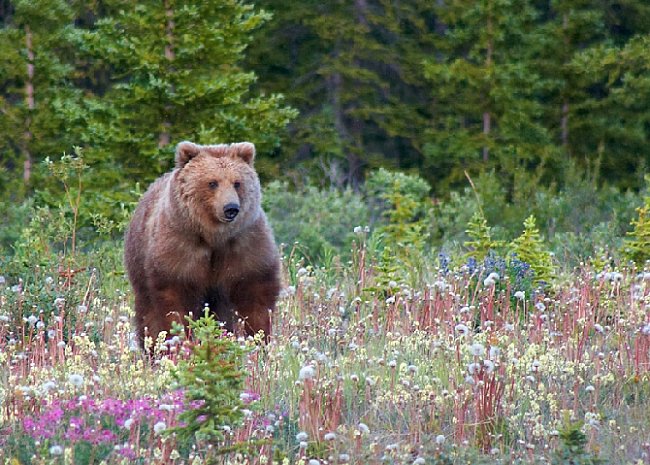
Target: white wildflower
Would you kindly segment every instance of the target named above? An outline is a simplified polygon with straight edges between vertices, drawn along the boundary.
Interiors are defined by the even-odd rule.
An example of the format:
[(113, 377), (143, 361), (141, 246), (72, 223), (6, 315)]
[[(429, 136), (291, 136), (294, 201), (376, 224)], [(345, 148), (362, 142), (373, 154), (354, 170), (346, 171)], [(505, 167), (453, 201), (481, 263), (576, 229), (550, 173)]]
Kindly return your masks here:
[(487, 373), (491, 373), (494, 371), (495, 365), (491, 360), (484, 360), (484, 362), (483, 363), (486, 369)]
[(469, 331), (469, 328), (464, 324), (460, 323), (455, 326), (455, 331), (458, 332), (459, 332), (464, 336), (468, 335)]
[(479, 372), (481, 368), (481, 365), (478, 363), (471, 363), (469, 364), (468, 365), (468, 372), (472, 375), (473, 375)]
[(482, 357), (485, 353), (485, 348), (482, 344), (478, 343), (474, 343), (469, 347), (470, 353), (474, 356)]
[(82, 375), (78, 374), (70, 374), (68, 378), (68, 382), (74, 386), (78, 387), (82, 386), (84, 382), (84, 378)]
[(167, 427), (166, 423), (162, 421), (160, 421), (155, 424), (154, 425), (153, 429), (154, 429), (155, 434), (159, 434), (164, 431)]
[(313, 366), (311, 365), (306, 365), (300, 369), (299, 376), (299, 380), (303, 380), (312, 379), (315, 375), (315, 370)]

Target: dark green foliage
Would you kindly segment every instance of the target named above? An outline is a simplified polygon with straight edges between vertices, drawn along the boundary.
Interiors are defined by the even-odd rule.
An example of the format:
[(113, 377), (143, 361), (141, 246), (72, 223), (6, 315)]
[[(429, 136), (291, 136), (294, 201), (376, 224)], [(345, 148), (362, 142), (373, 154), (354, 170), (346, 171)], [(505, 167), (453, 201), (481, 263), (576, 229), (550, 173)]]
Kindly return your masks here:
[(484, 1), (460, 1), (440, 3), (437, 12), (446, 29), (437, 42), (443, 54), (443, 59), (431, 55), (425, 63), (425, 75), (436, 94), (436, 114), (424, 151), (433, 169), (447, 171), (449, 181), (457, 184), (463, 180), (463, 170), (495, 165), (504, 176), (513, 177), (518, 169), (532, 170), (545, 163), (554, 155), (547, 129), (540, 122), (541, 105), (535, 98), (542, 84), (533, 62), (528, 57), (538, 13), (530, 0)]
[(551, 460), (551, 464), (556, 465), (596, 465), (605, 462), (585, 450), (587, 443), (586, 435), (582, 431), (582, 423), (568, 423), (560, 432), (561, 446), (555, 452)]
[(216, 453), (231, 451), (232, 447), (226, 448), (226, 437), (225, 430), (237, 426), (243, 419), (244, 404), (240, 398), (244, 388), (245, 374), (242, 370), (243, 358), (246, 351), (220, 327), (218, 321), (206, 310), (205, 316), (189, 323), (192, 339), (188, 342), (190, 353), (189, 358), (180, 360), (174, 374), (179, 385), (185, 389), (185, 395), (189, 408), (180, 414), (180, 419), (186, 426), (171, 429), (170, 433), (176, 434), (184, 441), (198, 440), (206, 441), (214, 447)]
[[(79, 45), (85, 54), (111, 70), (111, 84), (103, 97), (93, 106), (89, 122), (90, 128), (82, 141), (90, 146), (86, 157), (93, 168), (92, 185), (123, 185), (115, 194), (115, 200), (124, 201), (129, 187), (136, 179), (146, 183), (172, 166), (174, 144), (185, 139), (203, 143), (213, 143), (249, 140), (257, 144), (259, 153), (269, 153), (278, 142), (278, 134), (296, 112), (281, 105), (281, 95), (255, 96), (248, 91), (256, 78), (254, 74), (243, 69), (240, 64), (253, 33), (269, 16), (246, 3), (234, 0), (223, 2), (128, 2), (113, 0), (105, 5), (110, 13), (98, 21), (93, 29), (83, 35)], [(109, 177), (97, 177), (101, 173), (107, 173), (109, 167), (120, 167)], [(264, 162), (262, 156), (257, 168), (264, 173)]]
[(362, 197), (350, 190), (320, 189), (312, 186), (291, 190), (287, 182), (275, 181), (264, 187), (263, 205), (274, 231), (276, 242), (285, 244), (285, 251), (290, 252), (296, 244), (296, 251), (311, 262), (322, 263), (328, 258), (337, 255), (344, 259), (349, 258), (353, 239), (355, 238), (354, 227), (367, 227), (370, 220), (367, 207)]
[(0, 130), (0, 195), (15, 201), (22, 200), (31, 187), (40, 181), (34, 178), (36, 165), (48, 155), (71, 150), (79, 134), (75, 121), (82, 112), (82, 93), (74, 84), (73, 48), (72, 39), (76, 33), (73, 24), (76, 13), (69, 2), (58, 0), (16, 0), (0, 20)]
[(366, 170), (383, 166), (394, 168), (411, 168), (421, 166), (422, 128), (427, 126), (431, 111), (428, 100), (429, 88), (422, 78), (421, 63), (432, 49), (433, 4), (427, 1), (402, 2), (398, 4), (386, 0), (347, 2), (332, 1), (287, 3), (281, 0), (263, 0), (258, 4), (274, 14), (274, 18), (252, 46), (249, 62), (272, 89), (287, 93), (289, 102), (301, 111), (301, 117), (291, 125), (291, 136), (281, 149), (287, 171), (327, 177), (331, 183), (358, 186)]

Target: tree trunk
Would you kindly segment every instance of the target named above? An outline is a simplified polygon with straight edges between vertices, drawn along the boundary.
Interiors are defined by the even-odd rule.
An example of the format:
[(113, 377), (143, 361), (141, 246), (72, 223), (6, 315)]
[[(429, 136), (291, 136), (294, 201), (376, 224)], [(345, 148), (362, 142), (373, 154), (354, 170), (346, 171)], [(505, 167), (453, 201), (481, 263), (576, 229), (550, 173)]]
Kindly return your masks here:
[[(486, 69), (488, 73), (491, 73), (492, 61), (493, 53), (494, 53), (492, 12), (488, 10), (487, 25), (486, 63)], [(489, 111), (489, 83), (486, 98), (486, 110), (483, 114), (483, 133), (487, 143), (491, 130), (491, 115)], [(486, 162), (489, 160), (489, 148), (486, 142), (482, 151), (483, 161)]]
[(25, 120), (24, 145), (23, 151), (24, 157), (24, 171), (23, 176), (25, 185), (29, 183), (31, 176), (32, 162), (31, 143), (33, 136), (31, 130), (31, 125), (32, 115), (35, 107), (34, 88), (34, 61), (35, 59), (32, 40), (33, 38), (30, 27), (26, 24), (25, 29), (25, 42), (27, 54), (27, 78), (25, 84), (25, 99), (27, 110), (27, 114)]
[[(164, 3), (165, 15), (167, 20), (165, 25), (166, 41), (164, 52), (165, 58), (171, 63), (175, 59), (175, 55), (173, 47), (174, 38), (173, 34), (174, 30), (173, 10), (169, 0), (165, 0)], [(164, 147), (170, 144), (171, 140), (171, 122), (169, 121), (171, 110), (171, 105), (166, 105), (164, 109), (163, 121), (161, 125), (162, 129), (159, 135), (158, 146), (160, 148)]]
[[(561, 122), (560, 124), (561, 128), (561, 141), (562, 145), (565, 149), (568, 148), (569, 128), (568, 126), (569, 122), (569, 104), (567, 100), (566, 93), (566, 88), (564, 91), (564, 100), (562, 105)], [(568, 15), (564, 12), (563, 19), (563, 27), (562, 25), (564, 39), (565, 51), (567, 54), (570, 49), (570, 41), (569, 37), (567, 33), (568, 27)]]

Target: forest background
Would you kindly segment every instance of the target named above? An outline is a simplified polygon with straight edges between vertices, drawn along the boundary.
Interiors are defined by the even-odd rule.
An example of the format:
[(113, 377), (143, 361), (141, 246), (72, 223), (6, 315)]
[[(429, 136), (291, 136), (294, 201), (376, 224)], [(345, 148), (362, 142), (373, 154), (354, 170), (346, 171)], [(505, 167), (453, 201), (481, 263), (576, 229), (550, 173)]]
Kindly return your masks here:
[(374, 0), (284, 2), (276, 0), (200, 2), (0, 0), (0, 241), (4, 254), (11, 255), (28, 222), (47, 223), (48, 215), (60, 215), (75, 223), (81, 237), (92, 243), (98, 230), (118, 239), (140, 194), (153, 179), (171, 168), (175, 143), (184, 140), (211, 143), (251, 140), (258, 148), (257, 168), (266, 187), (265, 203), (280, 242), (304, 244), (304, 253), (317, 262), (347, 252), (355, 226), (388, 227), (390, 223), (410, 223), (429, 247), (451, 254), (467, 239), (467, 225), (480, 210), (495, 239), (510, 239), (520, 233), (524, 219), (532, 214), (554, 253), (572, 265), (593, 253), (617, 252), (648, 189), (644, 177), (650, 163), (648, 146), (650, 107), (650, 6), (644, 0), (479, 0), (394, 1)]

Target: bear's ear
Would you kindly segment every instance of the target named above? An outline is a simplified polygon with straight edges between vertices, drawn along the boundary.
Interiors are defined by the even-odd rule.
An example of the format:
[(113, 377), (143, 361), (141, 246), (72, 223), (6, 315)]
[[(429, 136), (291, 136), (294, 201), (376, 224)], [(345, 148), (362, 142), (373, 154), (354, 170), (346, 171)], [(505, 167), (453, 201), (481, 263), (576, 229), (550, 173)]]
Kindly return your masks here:
[(202, 147), (189, 141), (183, 141), (178, 144), (176, 149), (175, 162), (177, 168), (182, 168), (186, 164), (193, 158), (198, 155)]
[(232, 150), (233, 148), (234, 155), (242, 159), (247, 164), (252, 166), (255, 156), (255, 147), (253, 143), (247, 142), (242, 142), (240, 143), (236, 143), (231, 145)]

